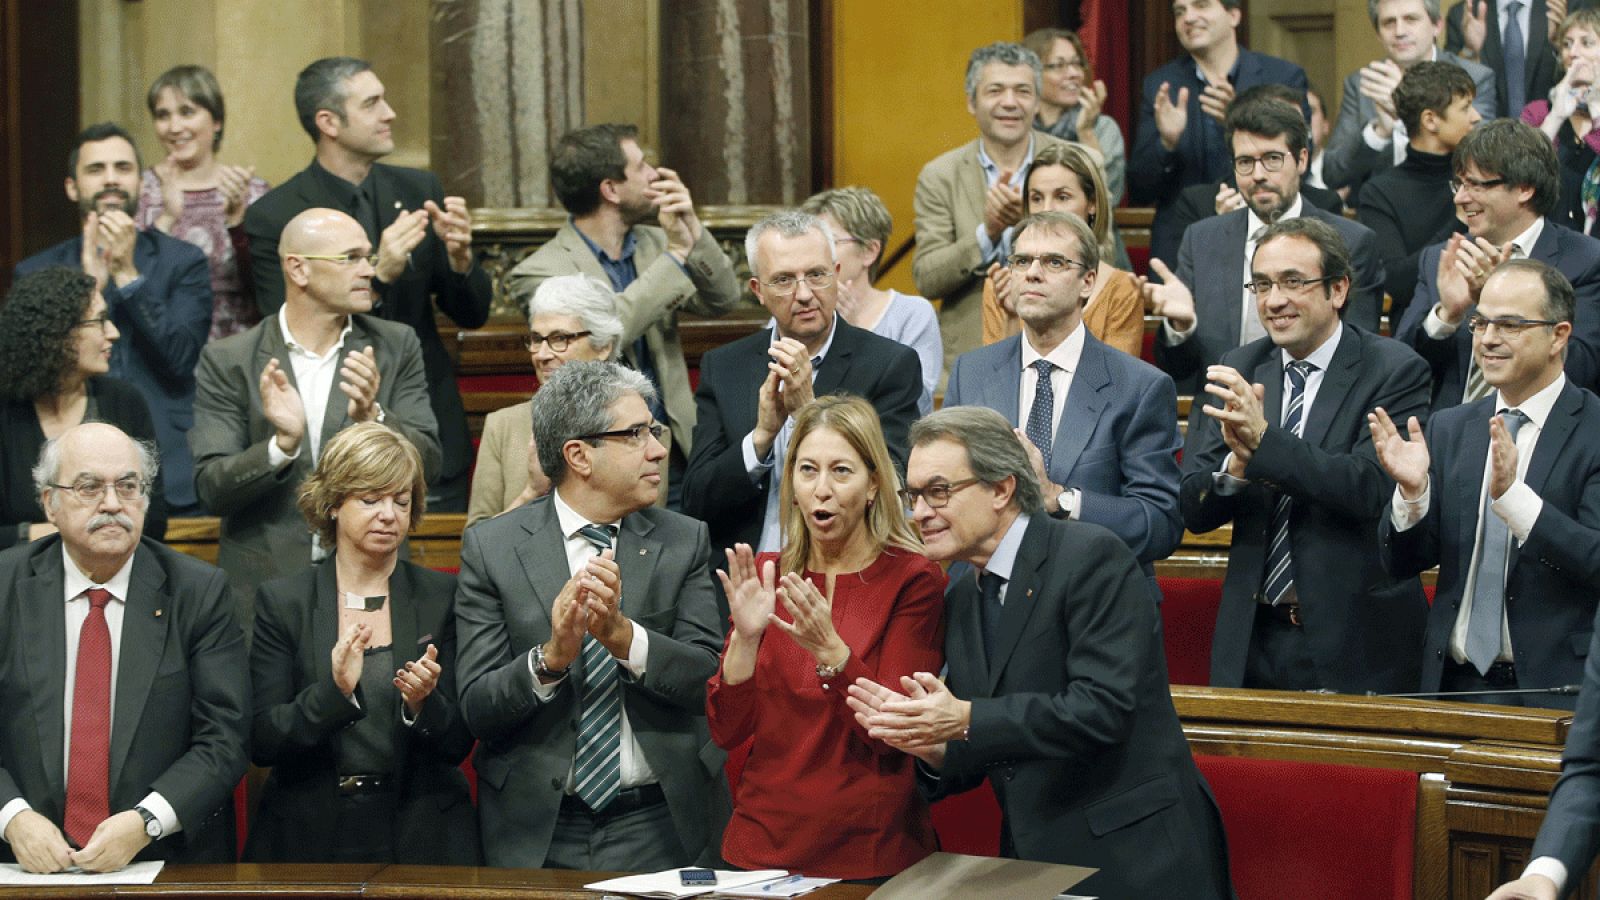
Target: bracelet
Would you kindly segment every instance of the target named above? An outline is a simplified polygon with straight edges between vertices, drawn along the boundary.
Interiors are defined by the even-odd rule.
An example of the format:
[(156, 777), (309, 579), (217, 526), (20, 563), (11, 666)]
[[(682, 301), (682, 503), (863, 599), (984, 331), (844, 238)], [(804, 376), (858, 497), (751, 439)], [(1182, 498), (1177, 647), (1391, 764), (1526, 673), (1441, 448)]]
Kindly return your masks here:
[(816, 667), (816, 673), (821, 680), (827, 681), (837, 677), (840, 675), (848, 663), (850, 658), (850, 654), (847, 647), (846, 656), (836, 666), (828, 666), (819, 663)]

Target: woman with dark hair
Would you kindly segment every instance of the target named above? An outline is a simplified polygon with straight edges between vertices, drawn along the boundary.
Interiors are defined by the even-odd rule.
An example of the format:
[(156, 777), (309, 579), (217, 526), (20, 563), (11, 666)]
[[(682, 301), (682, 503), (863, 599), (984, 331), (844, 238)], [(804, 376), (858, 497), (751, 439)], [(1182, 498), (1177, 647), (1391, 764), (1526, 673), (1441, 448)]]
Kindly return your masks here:
[(252, 756), (255, 764), (271, 768), (244, 856), (255, 862), (402, 863), (476, 866), (481, 860), (475, 814), (461, 764), (473, 743), (455, 699), (455, 577), (400, 560), (401, 544), (423, 517), (427, 492), (419, 453), (404, 436), (377, 422), (347, 427), (326, 443), (298, 498), (299, 508), (320, 545), (334, 553), (317, 565), (262, 585), (257, 593), (251, 659), (253, 701)]
[(147, 103), (158, 139), (168, 155), (143, 175), (135, 219), (140, 228), (154, 228), (198, 246), (208, 257), (214, 303), (210, 339), (214, 340), (245, 330), (261, 318), (251, 293), (248, 242), (242, 224), (246, 208), (270, 190), (270, 184), (254, 175), (254, 168), (223, 164), (215, 157), (222, 140), (225, 108), (221, 89), (213, 74), (202, 66), (186, 65), (171, 68), (158, 77), (147, 92)]
[[(17, 279), (0, 310), (0, 458), (0, 548), (27, 542), (56, 531), (46, 520), (30, 474), (46, 441), (83, 422), (104, 422), (116, 426), (135, 439), (154, 442), (156, 436), (147, 403), (135, 387), (109, 376), (111, 348), (120, 335), (91, 276), (62, 267), (48, 267)], [(165, 536), (167, 510), (159, 471), (150, 492), (144, 534), (159, 541)]]

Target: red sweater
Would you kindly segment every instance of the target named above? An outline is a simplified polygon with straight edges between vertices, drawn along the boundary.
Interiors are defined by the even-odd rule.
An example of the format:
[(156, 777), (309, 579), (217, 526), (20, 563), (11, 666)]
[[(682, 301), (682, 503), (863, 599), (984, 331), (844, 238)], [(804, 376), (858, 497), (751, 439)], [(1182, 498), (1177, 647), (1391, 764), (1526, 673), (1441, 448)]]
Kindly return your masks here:
[[(834, 625), (852, 653), (842, 674), (826, 684), (816, 676), (814, 659), (775, 626), (764, 633), (753, 678), (735, 686), (724, 685), (719, 671), (707, 684), (707, 715), (716, 744), (729, 750), (753, 738), (753, 746), (734, 796), (734, 811), (724, 834), (723, 855), (731, 864), (748, 869), (781, 868), (822, 877), (861, 879), (894, 875), (935, 851), (936, 843), (926, 804), (917, 793), (912, 757), (866, 736), (845, 701), (847, 688), (859, 676), (899, 689), (899, 677), (919, 671), (938, 673), (943, 663), (945, 577), (937, 565), (920, 555), (890, 548), (860, 573), (837, 576), (832, 604)], [(825, 590), (823, 576), (806, 571), (804, 576)], [(761, 554), (759, 565), (776, 554)], [(778, 616), (789, 620), (780, 603)]]

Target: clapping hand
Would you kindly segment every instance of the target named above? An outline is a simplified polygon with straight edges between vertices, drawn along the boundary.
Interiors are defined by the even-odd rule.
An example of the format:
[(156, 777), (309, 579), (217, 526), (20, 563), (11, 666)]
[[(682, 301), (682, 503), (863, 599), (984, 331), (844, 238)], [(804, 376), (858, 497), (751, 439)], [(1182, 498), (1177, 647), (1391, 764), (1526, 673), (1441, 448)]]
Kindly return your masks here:
[(1403, 499), (1416, 500), (1420, 498), (1428, 483), (1431, 459), (1421, 424), (1415, 415), (1406, 422), (1409, 438), (1401, 433), (1386, 411), (1378, 406), (1367, 417), (1379, 464), (1398, 485)]

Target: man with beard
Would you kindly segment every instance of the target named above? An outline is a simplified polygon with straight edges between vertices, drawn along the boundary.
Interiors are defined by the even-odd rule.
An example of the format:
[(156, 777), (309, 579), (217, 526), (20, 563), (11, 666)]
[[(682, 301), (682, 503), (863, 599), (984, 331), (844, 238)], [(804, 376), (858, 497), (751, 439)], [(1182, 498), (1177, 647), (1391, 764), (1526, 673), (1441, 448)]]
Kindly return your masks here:
[[(689, 191), (672, 169), (654, 167), (646, 161), (633, 125), (601, 124), (575, 130), (562, 137), (552, 155), (550, 174), (554, 193), (571, 216), (552, 239), (512, 269), (507, 284), (523, 307), (547, 277), (582, 273), (608, 282), (617, 294), (617, 312), (623, 322), (622, 359), (653, 382), (658, 398), (651, 409), (656, 421), (670, 426), (672, 437), (668, 468), (669, 507), (681, 509), (682, 474), (691, 449), (697, 411), (677, 330), (677, 312), (681, 308), (702, 316), (722, 316), (739, 302), (739, 287), (730, 261), (696, 215)], [(659, 215), (660, 227), (642, 224)]]
[(138, 191), (141, 164), (131, 135), (115, 123), (92, 124), (78, 135), (67, 160), (66, 195), (81, 208), (82, 233), (20, 262), (12, 280), (47, 266), (66, 266), (94, 276), (104, 298), (108, 316), (126, 338), (113, 346), (110, 375), (137, 386), (151, 410), (165, 475), (165, 498), (170, 516), (199, 514), (186, 435), (193, 422), (194, 369), (210, 329), (212, 302), (209, 271), (204, 253), (193, 245), (155, 230), (141, 231), (134, 225), (132, 194)]
[(1304, 203), (1298, 188), (1309, 161), (1307, 121), (1301, 110), (1281, 100), (1265, 98), (1258, 101), (1236, 103), (1227, 117), (1227, 139), (1233, 155), (1232, 164), (1246, 207), (1195, 223), (1185, 232), (1179, 250), (1176, 274), (1162, 260), (1152, 259), (1151, 268), (1165, 283), (1145, 285), (1146, 299), (1165, 320), (1155, 344), (1156, 364), (1173, 376), (1180, 393), (1197, 391), (1200, 374), (1229, 351), (1267, 335), (1257, 312), (1255, 299), (1245, 287), (1251, 276), (1249, 265), (1260, 232), (1276, 222), (1306, 216), (1331, 224), (1350, 251), (1354, 273), (1344, 320), (1376, 334), (1382, 299), (1383, 271), (1372, 230)]

